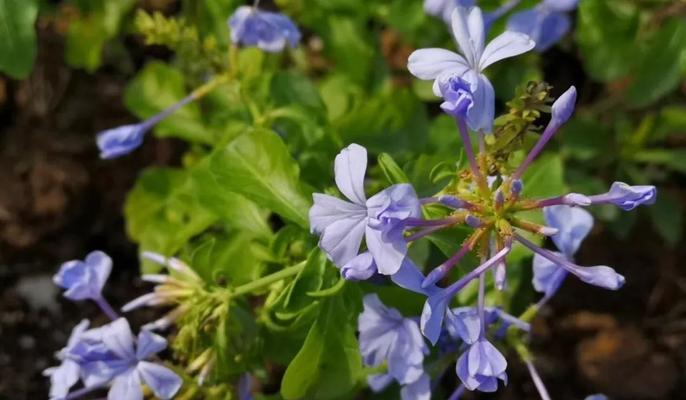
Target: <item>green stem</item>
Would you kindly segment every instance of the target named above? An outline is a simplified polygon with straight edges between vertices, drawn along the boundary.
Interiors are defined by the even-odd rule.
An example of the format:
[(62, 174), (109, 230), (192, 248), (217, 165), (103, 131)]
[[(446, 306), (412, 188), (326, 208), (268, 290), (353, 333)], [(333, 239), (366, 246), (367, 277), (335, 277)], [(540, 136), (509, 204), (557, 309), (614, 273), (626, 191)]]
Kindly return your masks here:
[(300, 263), (286, 268), (246, 284), (237, 287), (230, 291), (230, 296), (233, 297), (249, 293), (278, 281), (298, 274), (306, 265), (306, 260)]
[(229, 76), (225, 75), (220, 75), (215, 77), (206, 83), (195, 89), (191, 94), (192, 100), (197, 100), (203, 97), (210, 92), (219, 86), (229, 81)]

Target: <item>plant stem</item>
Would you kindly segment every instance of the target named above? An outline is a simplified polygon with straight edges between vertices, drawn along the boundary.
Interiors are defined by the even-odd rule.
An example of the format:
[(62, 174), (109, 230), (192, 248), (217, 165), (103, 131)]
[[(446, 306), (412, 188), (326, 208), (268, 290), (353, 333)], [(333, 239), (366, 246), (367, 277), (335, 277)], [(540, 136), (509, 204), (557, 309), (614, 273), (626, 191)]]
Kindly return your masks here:
[(269, 285), (273, 283), (297, 274), (306, 266), (306, 260), (300, 263), (283, 269), (272, 274), (268, 275), (246, 284), (237, 287), (230, 291), (230, 296), (233, 297), (249, 293), (255, 290)]
[(92, 300), (100, 307), (100, 308), (103, 312), (105, 314), (113, 321), (119, 318), (119, 315), (114, 310), (108, 302), (103, 297), (99, 297)]

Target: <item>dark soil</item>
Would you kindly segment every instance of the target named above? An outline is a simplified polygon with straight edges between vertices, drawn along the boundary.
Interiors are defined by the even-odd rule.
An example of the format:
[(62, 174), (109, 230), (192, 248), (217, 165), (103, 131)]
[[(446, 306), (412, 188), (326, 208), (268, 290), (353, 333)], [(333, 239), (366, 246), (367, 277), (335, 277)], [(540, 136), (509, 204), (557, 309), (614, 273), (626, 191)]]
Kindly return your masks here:
[[(31, 78), (21, 83), (0, 78), (0, 273), (0, 399), (47, 399), (47, 381), (40, 372), (55, 362), (52, 354), (63, 346), (73, 326), (85, 317), (96, 323), (105, 322), (96, 307), (87, 302), (76, 304), (63, 300), (50, 280), (61, 261), (83, 257), (90, 250), (101, 249), (112, 255), (116, 265), (105, 293), (116, 308), (148, 289), (139, 281), (135, 246), (127, 240), (122, 216), (123, 199), (143, 167), (153, 164), (167, 164), (175, 158), (177, 143), (148, 139), (142, 149), (118, 161), (99, 161), (94, 143), (94, 132), (135, 120), (121, 105), (122, 89), (135, 68), (110, 63), (93, 75), (67, 68), (61, 60), (63, 52), (61, 37), (48, 28), (41, 30), (39, 59)], [(570, 279), (535, 324), (534, 345), (538, 355), (537, 364), (555, 400), (578, 400), (591, 393), (603, 392), (617, 399), (686, 399), (686, 273), (682, 266), (686, 251), (682, 246), (672, 250), (645, 224), (638, 224), (627, 240), (615, 239), (610, 232), (595, 231), (579, 254), (580, 263), (614, 265), (627, 279), (627, 285), (619, 292), (602, 291)], [(525, 367), (511, 357), (510, 386), (496, 395), (483, 395), (479, 398), (508, 399), (538, 399)], [(153, 315), (135, 314), (134, 323), (150, 320)], [(466, 399), (478, 398), (467, 394)]]

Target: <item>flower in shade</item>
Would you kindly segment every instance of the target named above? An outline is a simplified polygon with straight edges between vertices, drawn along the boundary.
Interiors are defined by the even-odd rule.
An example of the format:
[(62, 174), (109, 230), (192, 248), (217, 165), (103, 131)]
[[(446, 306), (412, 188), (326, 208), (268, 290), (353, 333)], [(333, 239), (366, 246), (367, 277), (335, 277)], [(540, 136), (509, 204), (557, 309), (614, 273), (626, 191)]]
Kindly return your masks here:
[(240, 44), (247, 46), (255, 46), (267, 52), (281, 52), (287, 44), (294, 49), (300, 40), (301, 35), (296, 25), (286, 16), (280, 13), (262, 11), (254, 7), (246, 6), (240, 6), (228, 20), (228, 24), (231, 30), (231, 39), (233, 43)]
[(350, 201), (345, 201), (335, 197), (319, 193), (313, 194), (314, 204), (309, 212), (310, 223), (312, 232), (321, 235), (319, 245), (337, 266), (343, 267), (357, 257), (364, 237), (370, 256), (360, 256), (354, 262), (364, 263), (368, 268), (372, 259), (381, 274), (391, 275), (398, 271), (407, 252), (407, 245), (403, 234), (406, 220), (421, 217), (421, 207), (413, 187), (408, 184), (396, 184), (367, 199), (364, 190), (364, 179), (367, 163), (367, 152), (365, 148), (356, 144), (352, 144), (340, 152), (335, 159), (335, 181), (340, 191)]
[(608, 400), (608, 397), (602, 394), (594, 394), (586, 397), (584, 400)]
[[(560, 251), (559, 256), (571, 262), (581, 243), (593, 227), (593, 218), (590, 213), (580, 208), (561, 205), (543, 208), (544, 216), (547, 225), (558, 229), (558, 233), (551, 236), (552, 241)], [(533, 285), (536, 291), (542, 292), (548, 297), (552, 296), (557, 290), (567, 275), (567, 270), (539, 254), (534, 254), (533, 263)]]
[(184, 300), (192, 296), (203, 282), (201, 277), (189, 266), (182, 261), (172, 257), (168, 258), (160, 254), (149, 252), (143, 252), (142, 257), (167, 268), (170, 274), (144, 274), (140, 279), (157, 284), (152, 292), (142, 295), (122, 306), (122, 312), (129, 312), (135, 309), (146, 306), (160, 306), (177, 305), (171, 311), (161, 318), (144, 326), (144, 329), (162, 330), (167, 328), (182, 315), (186, 312), (187, 307), (183, 304)]
[(76, 347), (82, 335), (88, 328), (89, 324), (89, 320), (82, 320), (79, 324), (74, 327), (69, 338), (66, 346), (61, 351), (56, 354), (56, 358), (62, 362), (59, 366), (46, 369), (42, 374), (51, 378), (49, 395), (50, 399), (55, 399), (64, 398), (68, 393), (70, 388), (78, 382), (80, 374), (80, 366), (76, 359), (72, 358), (70, 354)]
[(506, 375), (507, 362), (501, 352), (485, 338), (481, 338), (469, 346), (469, 347), (458, 359), (456, 366), (456, 371), (458, 376), (466, 388), (473, 391), (478, 390), (484, 392), (493, 392), (497, 390), (498, 386), (498, 378), (507, 384), (507, 373)]
[[(388, 368), (388, 373), (369, 376), (369, 385), (376, 391), (380, 390), (393, 380), (403, 385), (413, 384), (424, 377), (423, 360), (428, 350), (417, 324), (414, 320), (405, 318), (396, 310), (383, 305), (376, 294), (370, 294), (365, 296), (363, 300), (364, 308), (358, 319), (358, 325), (360, 349), (365, 365), (372, 366), (378, 366), (386, 361)], [(418, 392), (421, 385), (406, 390), (409, 392)]]
[(147, 330), (141, 330), (137, 338), (134, 337), (126, 319), (120, 318), (98, 329), (97, 333), (108, 352), (108, 358), (94, 361), (85, 360), (82, 365), (82, 376), (86, 386), (96, 386), (105, 382), (112, 382), (107, 399), (119, 399), (142, 400), (144, 396), (141, 386), (144, 382), (159, 399), (171, 399), (181, 387), (182, 381), (175, 373), (166, 367), (146, 360), (166, 348), (167, 342), (164, 338)]
[(108, 255), (101, 251), (93, 251), (87, 255), (84, 260), (74, 260), (63, 263), (58, 272), (53, 278), (54, 283), (64, 289), (65, 289), (64, 296), (71, 300), (78, 300), (91, 299), (96, 300), (102, 297), (101, 292), (110, 274), (112, 266), (112, 260)]
[(568, 32), (571, 25), (570, 19), (567, 13), (574, 10), (577, 6), (578, 0), (544, 0), (540, 3), (531, 9), (521, 11), (513, 14), (509, 19), (507, 25), (507, 29), (526, 34), (532, 38), (536, 43), (535, 50), (541, 52), (546, 50), (556, 43)]
[(497, 37), (485, 46), (485, 32), (484, 19), (480, 8), (457, 7), (452, 14), (452, 27), (454, 36), (463, 55), (447, 50), (436, 48), (423, 49), (417, 50), (411, 54), (408, 60), (408, 70), (419, 79), (434, 80), (434, 92), (435, 96), (441, 96), (441, 85), (451, 77), (460, 77), (470, 84), (470, 89), (473, 95), (473, 105), (468, 112), (467, 123), (472, 130), (487, 132), (491, 132), (493, 123), (495, 102), (494, 90), (490, 82), (483, 72), (488, 66), (498, 61), (524, 53), (532, 49), (536, 45), (528, 36), (518, 32), (506, 31)]

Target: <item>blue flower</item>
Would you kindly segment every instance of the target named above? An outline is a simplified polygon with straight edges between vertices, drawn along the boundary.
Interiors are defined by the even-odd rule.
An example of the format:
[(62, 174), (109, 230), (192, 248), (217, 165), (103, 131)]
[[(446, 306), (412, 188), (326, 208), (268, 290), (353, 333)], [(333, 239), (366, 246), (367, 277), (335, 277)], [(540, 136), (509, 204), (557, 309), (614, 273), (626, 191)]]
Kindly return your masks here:
[(103, 131), (96, 135), (96, 142), (100, 152), (100, 158), (105, 159), (113, 159), (130, 153), (136, 149), (142, 144), (145, 134), (158, 123), (185, 105), (196, 99), (197, 93), (192, 93), (178, 102), (168, 107), (157, 114), (140, 123), (121, 126)]
[(536, 51), (541, 52), (546, 50), (559, 41), (568, 31), (571, 25), (570, 18), (566, 13), (575, 9), (579, 0), (544, 0), (533, 8), (513, 14), (508, 20), (507, 29), (526, 34), (532, 38), (536, 43)]
[[(383, 305), (376, 294), (368, 294), (363, 299), (364, 309), (358, 319), (358, 325), (360, 349), (365, 365), (372, 366), (378, 366), (386, 361), (389, 373), (369, 376), (369, 383), (373, 390), (379, 391), (394, 379), (403, 386), (413, 384), (424, 378), (423, 361), (428, 350), (417, 324), (414, 320), (404, 317), (395, 309), (389, 308)], [(408, 395), (412, 392), (423, 392), (421, 384), (407, 389)]]
[(463, 353), (458, 359), (456, 366), (456, 371), (458, 376), (466, 388), (471, 391), (478, 390), (484, 392), (493, 392), (497, 390), (498, 386), (498, 378), (507, 384), (507, 373), (506, 375), (507, 362), (501, 352), (486, 339), (481, 338), (469, 346), (468, 350)]
[(77, 324), (73, 329), (66, 345), (61, 351), (57, 353), (56, 358), (62, 362), (59, 366), (46, 369), (42, 375), (50, 377), (51, 381), (49, 395), (50, 399), (57, 399), (64, 398), (68, 393), (70, 388), (78, 382), (80, 374), (80, 364), (69, 355), (76, 347), (80, 340), (82, 335), (88, 328), (89, 324), (89, 320), (84, 320)]
[(610, 191), (604, 194), (592, 196), (587, 196), (593, 204), (612, 204), (626, 211), (632, 210), (640, 205), (651, 205), (655, 203), (656, 199), (657, 191), (655, 187), (650, 185), (644, 185), (632, 186), (622, 182), (614, 182), (611, 187)]
[[(562, 205), (547, 207), (543, 209), (546, 225), (558, 229), (557, 233), (550, 237), (561, 253), (555, 253), (567, 260), (572, 261), (581, 243), (591, 230), (594, 222), (591, 214), (580, 208)], [(568, 273), (566, 269), (539, 254), (534, 254), (533, 263), (534, 276), (532, 282), (536, 291), (545, 293), (548, 298), (555, 293)]]
[(166, 348), (167, 344), (165, 338), (143, 329), (135, 339), (125, 318), (120, 318), (91, 332), (92, 336), (98, 338), (107, 351), (107, 358), (91, 360), (86, 356), (81, 365), (83, 379), (86, 386), (97, 386), (112, 382), (107, 399), (119, 399), (142, 400), (144, 395), (141, 386), (144, 382), (159, 399), (171, 399), (181, 387), (182, 381), (173, 371), (161, 365), (146, 360)]
[(417, 324), (414, 320), (405, 318), (396, 310), (383, 305), (376, 294), (370, 294), (363, 297), (364, 309), (358, 319), (358, 323), (360, 350), (365, 364), (369, 366), (377, 366), (387, 360), (388, 366), (388, 373), (401, 384), (405, 384), (416, 381), (423, 373), (423, 364), (424, 356), (428, 354), (428, 350)]
[(240, 6), (229, 19), (228, 24), (231, 30), (231, 39), (233, 43), (240, 44), (247, 46), (255, 46), (267, 52), (281, 52), (287, 44), (292, 48), (295, 48), (300, 40), (301, 35), (296, 25), (285, 15), (278, 13), (262, 11), (250, 6)]
[(495, 99), (494, 90), (490, 82), (483, 72), (488, 66), (500, 60), (522, 54), (532, 49), (536, 44), (527, 36), (517, 32), (506, 31), (484, 47), (485, 33), (484, 21), (481, 10), (477, 7), (469, 8), (457, 7), (452, 16), (452, 30), (463, 56), (448, 50), (433, 48), (417, 50), (411, 54), (408, 60), (408, 70), (417, 77), (424, 80), (434, 80), (434, 93), (437, 97), (442, 95), (440, 88), (451, 77), (460, 77), (470, 84), (470, 89), (473, 95), (473, 105), (468, 112), (467, 123), (472, 130), (491, 133), (494, 116)]
[(442, 110), (453, 117), (466, 118), (470, 109), (474, 105), (473, 96), (470, 89), (470, 85), (460, 77), (454, 76), (443, 82), (440, 82), (440, 90), (444, 101), (440, 106)]
[(63, 295), (70, 300), (81, 300), (88, 299), (97, 300), (102, 298), (101, 292), (110, 274), (112, 266), (112, 260), (108, 255), (101, 251), (92, 251), (83, 261), (79, 260), (74, 260), (63, 263), (58, 272), (53, 278), (54, 283), (66, 290)]
[(424, 0), (424, 9), (427, 14), (430, 15), (441, 18), (448, 23), (450, 22), (453, 11), (458, 7), (463, 7), (467, 8), (476, 6), (476, 0)]
[(142, 123), (126, 125), (106, 130), (97, 134), (96, 139), (97, 146), (100, 150), (100, 157), (103, 159), (113, 159), (127, 154), (138, 148), (142, 143), (145, 135), (150, 128), (149, 124), (142, 122)]
[(358, 255), (363, 237), (365, 238), (368, 250), (372, 257), (362, 255), (352, 263), (363, 263), (368, 267), (351, 269), (369, 269), (372, 258), (380, 274), (390, 275), (398, 271), (407, 252), (407, 245), (403, 235), (406, 220), (421, 217), (421, 206), (412, 185), (404, 184), (393, 185), (367, 200), (364, 190), (364, 179), (367, 163), (367, 153), (365, 148), (356, 144), (352, 144), (337, 155), (335, 162), (335, 180), (339, 189), (350, 202), (328, 195), (317, 193), (313, 194), (314, 204), (309, 212), (310, 223), (312, 232), (321, 235), (319, 245), (336, 265), (348, 270), (347, 264)]

